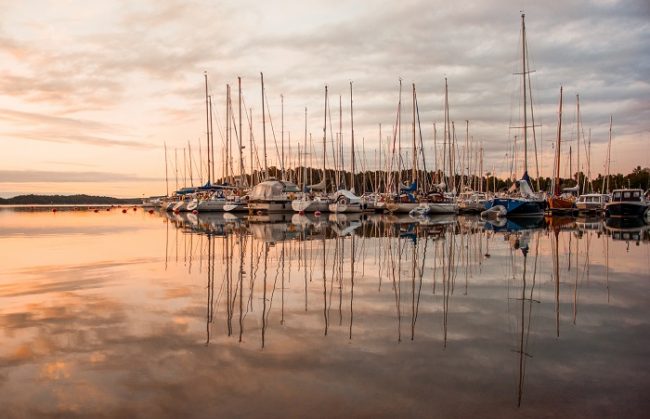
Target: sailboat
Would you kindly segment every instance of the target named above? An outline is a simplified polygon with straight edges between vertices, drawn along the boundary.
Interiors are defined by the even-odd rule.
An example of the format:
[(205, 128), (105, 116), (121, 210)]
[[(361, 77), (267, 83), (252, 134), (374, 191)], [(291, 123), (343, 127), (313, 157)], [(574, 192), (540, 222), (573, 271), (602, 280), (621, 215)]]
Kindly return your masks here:
[(352, 106), (352, 82), (350, 82), (351, 127), (351, 156), (350, 189), (339, 189), (334, 193), (332, 202), (328, 206), (329, 211), (335, 213), (362, 212), (366, 207), (366, 206), (362, 199), (354, 193), (355, 185), (355, 161), (354, 138), (354, 132)]
[[(571, 193), (575, 188), (568, 188), (561, 191), (560, 184), (560, 166), (561, 156), (560, 152), (561, 146), (562, 120), (563, 88), (561, 85), (560, 90), (559, 112), (558, 121), (558, 130), (557, 134), (555, 164), (555, 176), (552, 183), (553, 195), (547, 198), (548, 207), (553, 214), (563, 214), (572, 213), (575, 209), (575, 196)], [(579, 128), (578, 130), (578, 140), (579, 138)], [(575, 189), (577, 192), (577, 187)]]
[(497, 205), (501, 205), (505, 208), (507, 216), (542, 216), (546, 207), (546, 200), (537, 196), (533, 190), (528, 172), (528, 124), (527, 113), (529, 106), (532, 108), (532, 103), (528, 103), (527, 91), (529, 70), (527, 60), (527, 49), (525, 27), (525, 14), (521, 14), (522, 40), (522, 74), (523, 108), (523, 127), (524, 149), (524, 172), (522, 178), (516, 181), (509, 190), (507, 195), (502, 197), (497, 197), (486, 203), (486, 209)]
[(254, 186), (249, 193), (248, 208), (250, 213), (265, 213), (263, 214), (273, 213), (292, 212), (291, 203), (300, 191), (297, 185), (292, 182), (284, 180), (279, 180), (269, 176), (266, 147), (266, 114), (264, 105), (266, 96), (265, 94), (263, 74), (261, 74), (262, 106), (263, 139), (264, 155), (264, 171), (266, 178), (264, 181)]
[[(321, 181), (317, 184), (310, 185), (306, 186), (300, 198), (292, 201), (291, 205), (293, 210), (300, 213), (309, 212), (323, 212), (328, 211), (331, 201), (326, 194), (326, 187), (327, 183), (326, 176), (326, 132), (327, 120), (328, 98), (328, 88), (326, 84), (325, 89), (325, 120), (323, 134), (323, 164)], [(313, 191), (319, 191), (319, 194), (313, 194)], [(305, 124), (305, 138), (306, 136), (306, 126)]]

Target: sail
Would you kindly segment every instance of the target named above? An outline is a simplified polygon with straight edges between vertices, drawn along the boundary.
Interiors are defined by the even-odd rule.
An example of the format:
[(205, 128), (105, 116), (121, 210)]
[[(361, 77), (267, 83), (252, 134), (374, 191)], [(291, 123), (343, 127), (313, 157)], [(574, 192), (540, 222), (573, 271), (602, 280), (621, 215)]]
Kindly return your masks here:
[(403, 186), (401, 187), (401, 191), (406, 193), (413, 192), (417, 189), (417, 181), (415, 181), (409, 186)]
[(309, 190), (315, 190), (320, 191), (325, 190), (326, 186), (326, 180), (324, 177), (319, 183), (312, 185), (310, 185), (306, 186), (306, 189)]

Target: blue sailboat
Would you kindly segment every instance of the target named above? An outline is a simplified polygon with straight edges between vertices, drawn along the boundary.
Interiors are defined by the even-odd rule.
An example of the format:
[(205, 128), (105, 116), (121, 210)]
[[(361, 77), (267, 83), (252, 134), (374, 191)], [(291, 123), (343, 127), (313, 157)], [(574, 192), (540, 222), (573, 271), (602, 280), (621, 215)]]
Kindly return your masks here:
[(499, 205), (503, 206), (506, 210), (506, 217), (526, 216), (531, 217), (539, 217), (543, 216), (546, 205), (546, 199), (542, 196), (538, 196), (533, 190), (528, 173), (528, 123), (527, 114), (528, 106), (530, 106), (532, 116), (532, 100), (529, 105), (527, 94), (527, 88), (530, 84), (528, 77), (529, 71), (527, 60), (528, 53), (527, 49), (525, 27), (525, 15), (521, 14), (522, 36), (522, 68), (523, 114), (524, 161), (524, 173), (521, 179), (516, 181), (504, 196), (496, 197), (490, 201), (486, 202), (486, 209)]

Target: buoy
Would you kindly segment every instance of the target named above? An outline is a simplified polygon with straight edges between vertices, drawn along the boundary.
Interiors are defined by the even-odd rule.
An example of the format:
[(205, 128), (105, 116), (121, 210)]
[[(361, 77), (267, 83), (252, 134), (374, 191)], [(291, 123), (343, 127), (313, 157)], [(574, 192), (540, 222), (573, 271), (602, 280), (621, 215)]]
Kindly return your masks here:
[(54, 208), (52, 210), (53, 213), (57, 212), (57, 210), (58, 209)]
[(133, 211), (136, 211), (137, 209), (137, 207), (133, 207)]
[(110, 208), (107, 208), (106, 210), (107, 212), (110, 211)]
[(318, 217), (319, 216), (321, 215), (321, 212), (319, 211), (315, 211), (314, 215)]
[(198, 214), (198, 212), (196, 209), (192, 211), (192, 214), (196, 214), (194, 215)]
[(181, 212), (177, 209), (175, 209), (174, 212), (175, 214), (179, 214)]
[(126, 213), (127, 211), (128, 210), (124, 209), (123, 208), (122, 213)]
[(97, 213), (100, 211), (97, 209), (95, 209), (94, 212)]
[(153, 208), (152, 210), (151, 208), (148, 212), (150, 213), (148, 214), (153, 214), (154, 212)]
[(305, 214), (303, 210), (301, 210), (300, 212), (299, 210), (299, 215), (304, 215)]

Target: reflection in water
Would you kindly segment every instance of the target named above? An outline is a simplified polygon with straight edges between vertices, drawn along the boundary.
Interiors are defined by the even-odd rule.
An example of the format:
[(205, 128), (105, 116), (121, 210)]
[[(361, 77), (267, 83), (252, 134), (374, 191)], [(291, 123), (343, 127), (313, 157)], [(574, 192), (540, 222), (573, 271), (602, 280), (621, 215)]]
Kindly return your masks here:
[[(637, 373), (647, 344), (648, 312), (649, 235), (647, 225), (613, 224), (591, 219), (540, 219), (492, 224), (471, 217), (349, 216), (283, 216), (272, 223), (228, 214), (163, 214), (164, 227), (157, 215), (133, 214), (117, 219), (110, 212), (94, 222), (128, 223), (129, 228), (103, 234), (99, 247), (94, 224), (74, 214), (60, 214), (46, 222), (78, 222), (76, 233), (0, 238), (0, 249), (10, 256), (0, 271), (0, 324), (5, 344), (0, 354), (0, 401), (21, 413), (36, 394), (49, 391), (29, 373), (36, 364), (39, 377), (62, 384), (56, 394), (72, 394), (71, 381), (85, 379), (98, 394), (110, 394), (113, 399), (103, 402), (85, 395), (114, 416), (125, 385), (140, 398), (154, 400), (164, 387), (183, 394), (189, 404), (202, 406), (210, 396), (202, 388), (229, 395), (218, 401), (230, 414), (258, 415), (291, 409), (295, 416), (308, 416), (315, 406), (342, 405), (336, 416), (429, 416), (432, 401), (450, 416), (507, 416), (520, 412), (529, 418), (552, 413), (576, 416), (574, 404), (587, 408), (606, 394), (612, 405), (597, 405), (608, 414), (625, 402), (633, 416), (646, 402), (629, 389), (650, 385), (649, 375)], [(82, 398), (69, 406), (37, 403), (39, 412), (61, 411), (91, 415), (98, 413)], [(12, 215), (11, 222), (28, 230), (30, 221), (44, 225), (42, 215)], [(259, 383), (274, 382), (287, 401), (278, 398)], [(603, 381), (602, 365), (618, 365)], [(127, 405), (126, 417), (144, 407)], [(264, 403), (250, 403), (250, 394), (257, 394)], [(35, 252), (43, 255), (43, 260), (24, 257)], [(459, 407), (459, 395), (470, 401)], [(562, 400), (570, 394), (571, 404)]]

